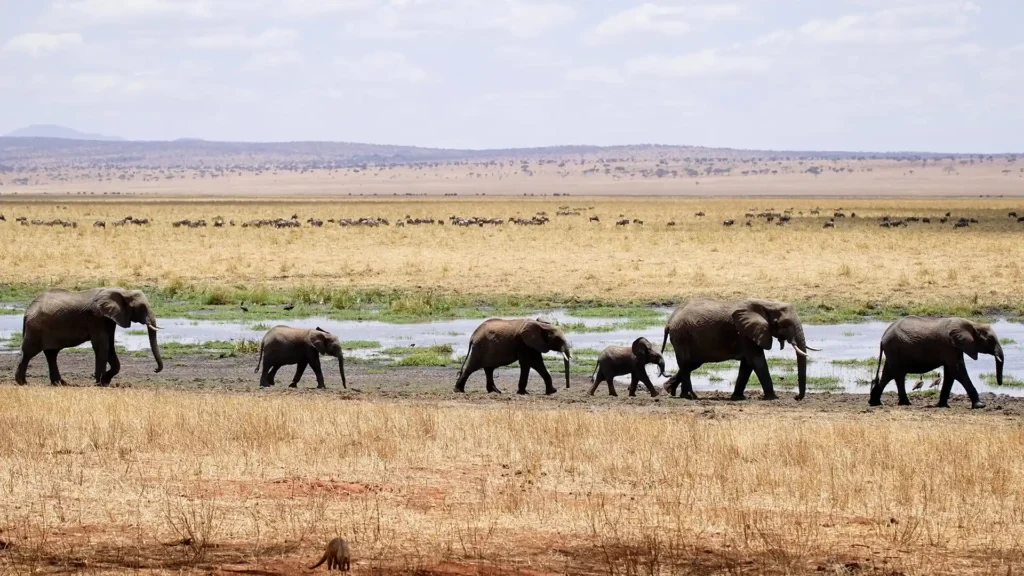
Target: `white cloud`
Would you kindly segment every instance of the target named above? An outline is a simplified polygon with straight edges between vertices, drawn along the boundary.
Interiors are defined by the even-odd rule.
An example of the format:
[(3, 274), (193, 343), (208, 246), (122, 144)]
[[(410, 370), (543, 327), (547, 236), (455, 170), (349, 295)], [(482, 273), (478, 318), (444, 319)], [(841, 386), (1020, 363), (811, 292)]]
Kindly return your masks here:
[(117, 93), (122, 94), (134, 94), (144, 91), (147, 86), (146, 80), (140, 76), (130, 77), (117, 74), (102, 74), (84, 73), (73, 76), (72, 85), (79, 92), (90, 95)]
[(541, 3), (518, 0), (395, 0), (393, 6), (411, 8), (424, 8), (419, 10), (413, 10), (410, 16), (429, 28), (438, 29), (477, 30), (498, 30), (525, 37), (535, 36), (547, 30), (572, 21), (577, 14), (572, 7), (555, 3)]
[(207, 1), (203, 0), (56, 0), (48, 11), (48, 19), (73, 25), (105, 24), (146, 18), (171, 17), (208, 18), (212, 15)]
[(369, 54), (357, 59), (339, 59), (336, 63), (336, 68), (338, 75), (347, 80), (368, 83), (418, 83), (426, 79), (427, 74), (408, 60), (404, 54), (396, 52), (382, 51)]
[(595, 66), (589, 66), (569, 70), (565, 75), (566, 79), (573, 82), (586, 83), (611, 84), (622, 84), (625, 80), (618, 71), (612, 68)]
[(265, 71), (283, 67), (291, 67), (300, 65), (304, 63), (304, 58), (300, 52), (293, 50), (280, 50), (282, 51), (261, 52), (253, 55), (243, 64), (242, 69), (246, 71)]
[(813, 42), (824, 44), (856, 44), (883, 45), (907, 43), (922, 43), (952, 40), (966, 35), (970, 29), (970, 17), (980, 12), (979, 6), (972, 2), (939, 3), (903, 5), (863, 14), (849, 14), (833, 20), (814, 20), (799, 27), (802, 35)]
[(83, 45), (81, 34), (73, 33), (50, 34), (44, 33), (25, 33), (12, 38), (5, 43), (1, 51), (7, 53), (23, 53), (36, 57), (48, 53), (52, 53), (70, 47)]
[(296, 30), (276, 28), (271, 28), (257, 35), (248, 35), (244, 33), (235, 31), (216, 33), (199, 36), (190, 37), (185, 40), (185, 44), (193, 48), (227, 50), (241, 50), (283, 48), (293, 45), (298, 36)]
[(613, 37), (636, 33), (655, 33), (677, 36), (691, 31), (693, 22), (710, 22), (734, 19), (742, 16), (743, 8), (737, 4), (704, 4), (685, 6), (668, 6), (648, 3), (618, 13), (602, 21), (596, 28), (596, 35), (603, 37)]
[(771, 66), (771, 60), (758, 56), (725, 54), (711, 48), (678, 56), (653, 55), (629, 60), (626, 68), (631, 74), (652, 76), (673, 77), (723, 76), (738, 74), (759, 74), (767, 71)]

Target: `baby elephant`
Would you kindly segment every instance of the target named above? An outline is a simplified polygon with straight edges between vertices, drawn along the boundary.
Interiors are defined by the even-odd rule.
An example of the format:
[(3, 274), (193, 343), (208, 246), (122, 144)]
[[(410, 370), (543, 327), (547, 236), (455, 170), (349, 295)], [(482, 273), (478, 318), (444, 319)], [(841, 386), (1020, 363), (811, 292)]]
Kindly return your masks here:
[(259, 373), (261, 361), (264, 365), (260, 381), (260, 387), (273, 386), (276, 373), (281, 366), (297, 364), (297, 369), (290, 387), (296, 387), (307, 365), (311, 367), (317, 378), (318, 388), (325, 388), (319, 355), (329, 355), (338, 359), (343, 387), (347, 388), (341, 344), (337, 336), (331, 334), (318, 327), (312, 330), (285, 326), (276, 326), (268, 331), (261, 343), (259, 360), (255, 371)]
[(646, 372), (646, 364), (658, 364), (660, 375), (664, 375), (665, 367), (664, 358), (646, 338), (641, 337), (635, 340), (631, 347), (619, 346), (609, 346), (604, 349), (598, 359), (596, 370), (592, 376), (593, 384), (589, 391), (589, 395), (593, 395), (601, 382), (607, 381), (610, 396), (617, 396), (613, 382), (614, 376), (631, 375), (629, 390), (629, 396), (635, 396), (638, 382), (643, 382), (652, 397), (659, 395)]

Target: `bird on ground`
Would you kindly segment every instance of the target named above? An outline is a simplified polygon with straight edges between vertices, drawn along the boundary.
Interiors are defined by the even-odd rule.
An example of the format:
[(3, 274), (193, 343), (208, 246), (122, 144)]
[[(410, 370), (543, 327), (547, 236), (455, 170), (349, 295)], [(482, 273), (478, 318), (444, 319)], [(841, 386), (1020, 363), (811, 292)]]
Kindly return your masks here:
[(289, 311), (293, 309), (294, 309), (294, 304), (289, 303), (282, 308), (286, 311)]
[(245, 305), (244, 307), (244, 302), (240, 302), (240, 309), (244, 312), (248, 312), (249, 310)]

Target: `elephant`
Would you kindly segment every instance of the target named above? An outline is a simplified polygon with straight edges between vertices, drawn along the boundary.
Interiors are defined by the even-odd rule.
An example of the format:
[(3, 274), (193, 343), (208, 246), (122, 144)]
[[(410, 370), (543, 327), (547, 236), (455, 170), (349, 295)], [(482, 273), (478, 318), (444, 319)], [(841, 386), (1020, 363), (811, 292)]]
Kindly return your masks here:
[(550, 375), (544, 364), (542, 354), (551, 351), (559, 351), (564, 358), (566, 388), (569, 389), (571, 351), (563, 331), (555, 325), (541, 320), (525, 319), (487, 319), (473, 332), (466, 358), (460, 370), (454, 389), (455, 393), (464, 393), (467, 378), (478, 369), (484, 369), (487, 381), (487, 392), (501, 392), (495, 385), (493, 375), (494, 369), (519, 361), (520, 375), (518, 394), (527, 394), (527, 385), (530, 369), (535, 370), (545, 382), (545, 394), (551, 395), (556, 392)]
[(680, 370), (666, 382), (663, 388), (673, 397), (677, 386), (682, 385), (681, 397), (697, 399), (692, 387), (690, 373), (705, 363), (739, 360), (740, 364), (732, 400), (743, 400), (745, 387), (753, 371), (762, 385), (764, 400), (777, 400), (764, 351), (771, 349), (773, 338), (778, 340), (781, 350), (788, 341), (796, 352), (798, 379), (798, 393), (795, 400), (803, 400), (806, 390), (807, 350), (817, 350), (807, 346), (801, 321), (794, 307), (788, 303), (766, 300), (751, 299), (739, 301), (726, 301), (710, 299), (695, 299), (675, 310), (666, 324), (662, 349), (663, 354), (667, 341), (671, 338)]
[(58, 353), (63, 349), (91, 342), (95, 356), (95, 379), (98, 385), (108, 386), (121, 369), (115, 346), (115, 330), (117, 326), (128, 328), (133, 322), (147, 326), (150, 347), (157, 365), (155, 372), (162, 372), (163, 364), (156, 336), (157, 329), (156, 319), (147, 298), (142, 291), (119, 288), (97, 288), (91, 290), (74, 292), (62, 289), (50, 289), (35, 298), (27, 307), (23, 321), (23, 338), (20, 357), (15, 376), (16, 384), (26, 385), (26, 373), (30, 360), (40, 352), (44, 353), (48, 363), (50, 382), (54, 385), (67, 385), (60, 374), (57, 363)]
[[(954, 380), (959, 381), (969, 396), (973, 408), (981, 408), (985, 406), (970, 379), (964, 361), (964, 353), (976, 361), (979, 353), (989, 354), (995, 357), (996, 383), (1001, 387), (1004, 361), (1003, 351), (994, 330), (988, 325), (978, 324), (962, 318), (928, 318), (909, 316), (896, 321), (885, 330), (881, 339), (876, 376), (871, 385), (869, 404), (873, 406), (881, 405), (881, 396), (886, 385), (892, 380), (896, 381), (900, 405), (911, 405), (905, 387), (906, 374), (926, 373), (942, 366), (944, 374), (937, 407), (948, 407), (948, 402)], [(883, 353), (885, 357), (884, 368), (882, 364)]]
[(314, 329), (305, 329), (280, 325), (272, 328), (266, 333), (261, 343), (258, 362), (255, 371), (259, 373), (262, 362), (263, 370), (260, 380), (260, 387), (274, 386), (276, 373), (281, 366), (297, 364), (297, 370), (289, 387), (296, 388), (308, 364), (312, 369), (317, 379), (317, 389), (324, 389), (325, 385), (319, 357), (323, 355), (337, 357), (343, 388), (347, 388), (342, 349), (342, 345), (338, 337), (318, 327)]
[(646, 371), (646, 364), (656, 364), (660, 369), (659, 375), (664, 375), (665, 365), (663, 357), (646, 338), (640, 337), (635, 340), (630, 347), (622, 346), (608, 346), (600, 353), (595, 371), (592, 376), (593, 384), (588, 393), (593, 396), (601, 381), (607, 381), (610, 396), (617, 396), (613, 381), (615, 376), (631, 375), (631, 382), (629, 388), (629, 397), (635, 396), (638, 383), (642, 381), (653, 398), (659, 394), (651, 381)]

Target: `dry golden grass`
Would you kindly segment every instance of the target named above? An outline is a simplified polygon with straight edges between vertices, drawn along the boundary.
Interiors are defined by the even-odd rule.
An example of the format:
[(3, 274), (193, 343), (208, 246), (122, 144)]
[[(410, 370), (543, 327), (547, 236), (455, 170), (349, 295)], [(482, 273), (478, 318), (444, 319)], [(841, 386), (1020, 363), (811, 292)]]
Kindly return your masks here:
[[(1024, 214), (1024, 201), (1013, 199), (758, 199), (570, 198), (324, 200), (320, 201), (109, 201), (105, 202), (7, 201), (0, 205), (9, 222), (0, 223), (0, 283), (37, 282), (172, 283), (284, 286), (383, 287), (494, 295), (511, 293), (624, 301), (674, 299), (693, 295), (760, 296), (799, 301), (953, 304), (1017, 307), (1024, 273), (1024, 227), (1006, 216), (1011, 209)], [(195, 230), (171, 228), (173, 219), (222, 217), (239, 221), (299, 214), (300, 219), (381, 216), (396, 220), (404, 216), (445, 218), (449, 215), (494, 217), (529, 216), (545, 210), (554, 220), (544, 227), (515, 226), (459, 228), (447, 225), (342, 229), (334, 225), (294, 230), (232, 228)], [(743, 227), (745, 212), (770, 208), (803, 211), (789, 226), (779, 227), (754, 218), (754, 228)], [(933, 223), (892, 230), (878, 228), (876, 218), (884, 214), (931, 216)], [(128, 215), (156, 220), (150, 227), (93, 229), (93, 220), (121, 218)], [(16, 217), (77, 219), (78, 229), (17, 226)], [(933, 221), (947, 211), (982, 220), (963, 231)], [(835, 230), (821, 229), (826, 215), (839, 206), (859, 217), (838, 220)], [(591, 208), (578, 217), (554, 217), (559, 206)], [(645, 220), (645, 226), (615, 227), (619, 214)], [(810, 208), (821, 206), (822, 217), (809, 217)], [(724, 218), (736, 219), (736, 227), (722, 227)], [(588, 222), (587, 215), (600, 215), (600, 224)], [(708, 213), (702, 220), (692, 216), (698, 209)]]
[(844, 572), (844, 564), (874, 574), (1010, 574), (1024, 562), (1024, 432), (1019, 423), (982, 415), (824, 414), (809, 420), (804, 413), (752, 406), (688, 412), (600, 411), (347, 401), (321, 396), (266, 396), (93, 389), (4, 388), (0, 397), (0, 537), (9, 547), (0, 552), (0, 573), (208, 572), (211, 567), (256, 574), (290, 574), (313, 562), (330, 536), (344, 535), (352, 541), (358, 572), (663, 574)]

